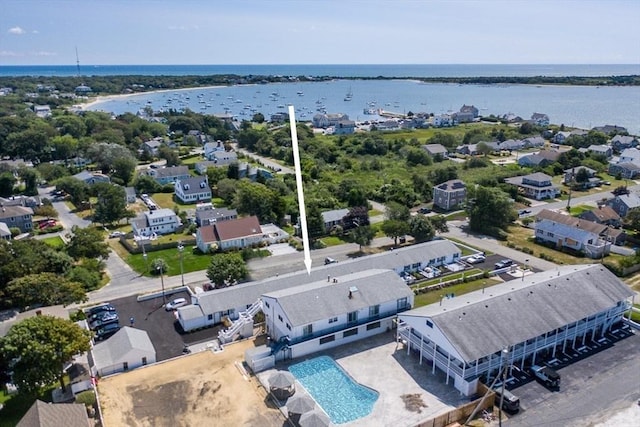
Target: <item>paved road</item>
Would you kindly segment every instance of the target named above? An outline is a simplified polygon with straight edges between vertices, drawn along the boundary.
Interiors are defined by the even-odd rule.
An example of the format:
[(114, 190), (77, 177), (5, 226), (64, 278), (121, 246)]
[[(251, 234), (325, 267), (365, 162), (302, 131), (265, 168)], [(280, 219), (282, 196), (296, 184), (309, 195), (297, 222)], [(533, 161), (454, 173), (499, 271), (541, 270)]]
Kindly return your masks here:
[[(52, 201), (53, 206), (59, 214), (58, 219), (68, 233), (74, 225), (80, 228), (87, 228), (91, 223), (91, 221), (85, 220), (72, 213), (70, 208), (62, 201)], [(51, 199), (50, 193), (56, 188), (52, 186), (50, 187), (42, 187), (38, 188), (38, 193), (41, 198), (47, 198)]]
[(278, 174), (295, 174), (294, 169), (283, 165), (269, 158), (267, 158), (241, 148), (237, 148), (237, 144), (232, 144), (232, 146), (236, 152), (241, 153), (244, 155), (257, 161), (268, 168), (277, 171)]

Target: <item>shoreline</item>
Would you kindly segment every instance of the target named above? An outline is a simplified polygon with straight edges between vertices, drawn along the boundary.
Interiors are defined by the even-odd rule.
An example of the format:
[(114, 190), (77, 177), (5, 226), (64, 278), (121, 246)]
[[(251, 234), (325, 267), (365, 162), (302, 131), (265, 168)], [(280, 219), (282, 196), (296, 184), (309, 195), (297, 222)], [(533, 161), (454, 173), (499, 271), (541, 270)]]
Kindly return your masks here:
[(176, 92), (203, 89), (215, 89), (227, 87), (223, 85), (218, 85), (214, 86), (203, 86), (174, 89), (160, 89), (149, 91), (139, 92), (124, 94), (102, 95), (93, 98), (89, 98), (87, 102), (80, 104), (82, 111), (86, 111), (90, 108), (105, 102), (124, 99), (136, 96), (141, 96), (145, 95), (169, 92)]

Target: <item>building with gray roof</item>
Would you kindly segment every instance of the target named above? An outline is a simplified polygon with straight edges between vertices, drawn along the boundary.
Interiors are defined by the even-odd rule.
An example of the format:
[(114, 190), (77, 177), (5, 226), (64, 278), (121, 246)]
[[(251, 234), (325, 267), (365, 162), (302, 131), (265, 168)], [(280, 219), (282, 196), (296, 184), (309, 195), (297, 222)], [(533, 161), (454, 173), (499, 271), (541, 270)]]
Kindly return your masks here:
[[(492, 377), (506, 362), (523, 370), (526, 364), (540, 362), (544, 354), (551, 358), (571, 347), (582, 346), (587, 338), (593, 340), (601, 338), (619, 322), (631, 305), (634, 294), (628, 286), (600, 264), (565, 266), (524, 277), (521, 283), (506, 282), (481, 291), (477, 291), (398, 314), (399, 323), (398, 336), (405, 343), (407, 352), (413, 350), (432, 363), (432, 373), (437, 368), (447, 373), (447, 383), (452, 377), (456, 388), (466, 395), (475, 393), (478, 380), (481, 376)], [(508, 349), (508, 360), (504, 360), (503, 349)]]
[(76, 403), (62, 403), (58, 404), (46, 403), (38, 399), (33, 404), (20, 420), (16, 426), (19, 427), (57, 427), (61, 426), (70, 427), (87, 427), (91, 425), (88, 418), (86, 408), (84, 404)]
[(104, 376), (127, 371), (142, 366), (156, 362), (156, 351), (146, 331), (125, 326), (107, 340), (96, 344), (91, 351), (89, 355), (89, 361), (93, 375)]

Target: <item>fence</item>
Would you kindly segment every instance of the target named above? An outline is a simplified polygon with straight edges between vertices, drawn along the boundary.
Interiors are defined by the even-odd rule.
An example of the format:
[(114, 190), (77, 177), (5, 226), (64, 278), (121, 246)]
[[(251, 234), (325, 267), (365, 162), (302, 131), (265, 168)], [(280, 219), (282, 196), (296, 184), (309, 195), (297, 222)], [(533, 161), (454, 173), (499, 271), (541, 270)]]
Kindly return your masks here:
[[(429, 420), (419, 423), (414, 427), (444, 427), (451, 424), (456, 423), (464, 424), (469, 416), (477, 409), (476, 414), (481, 414), (483, 410), (494, 407), (495, 393), (490, 393), (485, 400), (483, 397), (481, 397), (448, 412), (435, 417)], [(487, 392), (487, 387), (479, 383), (478, 386), (478, 392), (483, 396)]]
[[(159, 243), (144, 244), (144, 248), (147, 253), (161, 250), (165, 249), (169, 249), (176, 248), (179, 242), (177, 240), (173, 242)], [(143, 249), (141, 245), (136, 245), (132, 244), (132, 241), (128, 240), (123, 236), (120, 239), (120, 243), (126, 248), (128, 252), (132, 254), (136, 254), (143, 253)], [(180, 240), (183, 246), (195, 246), (197, 241), (193, 238), (186, 238)]]

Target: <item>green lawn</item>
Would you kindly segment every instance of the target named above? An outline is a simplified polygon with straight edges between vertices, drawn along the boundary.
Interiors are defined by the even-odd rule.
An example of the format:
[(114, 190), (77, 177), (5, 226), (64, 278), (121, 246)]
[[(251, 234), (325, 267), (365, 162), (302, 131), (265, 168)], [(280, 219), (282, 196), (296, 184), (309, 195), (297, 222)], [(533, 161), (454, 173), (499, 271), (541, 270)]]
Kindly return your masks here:
[(449, 294), (453, 293), (456, 297), (483, 288), (483, 286), (487, 288), (503, 282), (493, 279), (488, 279), (482, 278), (477, 280), (459, 284), (436, 290), (416, 295), (414, 299), (414, 308), (439, 302), (441, 297), (445, 294)]
[(340, 237), (338, 236), (328, 236), (320, 239), (327, 247), (331, 246), (335, 246), (347, 243), (347, 242)]
[(584, 205), (577, 205), (579, 206), (574, 206), (570, 208), (570, 215), (574, 216), (578, 216), (584, 212), (586, 211), (590, 211), (594, 209), (592, 206)]
[[(168, 270), (166, 274), (170, 276), (180, 275), (180, 254), (176, 247), (148, 253), (146, 264), (143, 254), (130, 254), (125, 259), (128, 264), (137, 272), (146, 276), (155, 276), (151, 274), (145, 269), (151, 269), (153, 261), (157, 258), (162, 258), (168, 263)], [(205, 254), (194, 253), (194, 247), (188, 246), (183, 250), (183, 268), (185, 273), (207, 269), (211, 261), (211, 255)]]
[(62, 247), (66, 244), (60, 236), (52, 236), (54, 237), (50, 237), (43, 239), (42, 239), (45, 243), (55, 248), (60, 248)]

